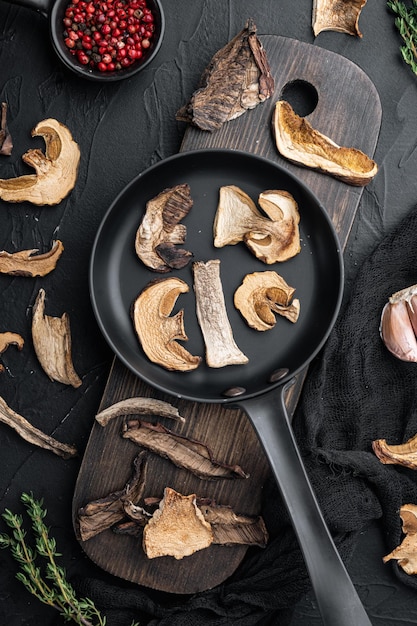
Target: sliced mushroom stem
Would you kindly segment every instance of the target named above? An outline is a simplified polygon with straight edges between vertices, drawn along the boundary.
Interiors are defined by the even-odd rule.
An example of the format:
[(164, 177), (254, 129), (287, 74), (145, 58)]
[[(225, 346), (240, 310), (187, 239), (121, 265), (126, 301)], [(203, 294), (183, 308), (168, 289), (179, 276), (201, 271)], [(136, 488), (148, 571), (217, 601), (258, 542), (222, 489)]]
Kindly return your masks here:
[(184, 422), (185, 418), (181, 416), (177, 408), (166, 402), (154, 398), (138, 397), (132, 397), (118, 402), (101, 411), (97, 414), (95, 419), (101, 426), (105, 426), (113, 419), (119, 416), (134, 415), (155, 415), (162, 417), (170, 418)]
[(42, 254), (38, 254), (38, 249), (23, 250), (13, 253), (9, 253), (5, 251), (0, 251), (0, 273), (15, 275), (36, 277), (37, 276), (44, 276), (54, 270), (59, 259), (62, 254), (64, 247), (60, 240), (54, 240), (50, 250)]

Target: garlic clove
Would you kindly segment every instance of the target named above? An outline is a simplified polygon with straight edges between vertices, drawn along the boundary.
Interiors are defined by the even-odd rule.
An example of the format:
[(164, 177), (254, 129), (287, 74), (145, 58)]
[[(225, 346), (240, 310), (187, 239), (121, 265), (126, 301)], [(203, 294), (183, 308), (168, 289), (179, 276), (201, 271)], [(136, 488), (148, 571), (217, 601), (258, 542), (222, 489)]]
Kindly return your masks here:
[(413, 285), (413, 292), (410, 292), (410, 296), (407, 299), (407, 307), (409, 318), (415, 334), (417, 335), (417, 287)]
[(385, 345), (390, 352), (400, 360), (412, 362), (417, 362), (417, 341), (409, 315), (407, 301), (404, 299), (391, 297), (388, 303), (384, 306), (381, 317), (380, 330), (381, 337)]

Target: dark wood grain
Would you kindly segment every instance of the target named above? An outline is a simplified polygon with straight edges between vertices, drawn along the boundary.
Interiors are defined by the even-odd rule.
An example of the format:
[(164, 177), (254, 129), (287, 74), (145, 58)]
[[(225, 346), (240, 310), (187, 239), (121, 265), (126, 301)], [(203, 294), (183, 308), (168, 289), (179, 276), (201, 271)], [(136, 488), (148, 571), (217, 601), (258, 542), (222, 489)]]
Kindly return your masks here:
[[(315, 193), (331, 216), (343, 248), (346, 243), (363, 189), (345, 184), (330, 177), (286, 162), (278, 154), (273, 141), (271, 126), (272, 109), (287, 85), (297, 80), (314, 86), (318, 96), (317, 107), (308, 117), (312, 125), (340, 145), (353, 146), (372, 156), (377, 142), (381, 119), (381, 109), (378, 94), (367, 76), (355, 65), (343, 57), (309, 44), (271, 35), (261, 37), (269, 59), (276, 84), (275, 97), (211, 134), (192, 128), (187, 128), (181, 151), (209, 148), (231, 148), (255, 153), (277, 162), (299, 176)], [(213, 498), (221, 504), (229, 504), (239, 513), (256, 514), (260, 511), (262, 488), (269, 471), (261, 446), (249, 420), (243, 412), (218, 405), (191, 403), (156, 392), (130, 372), (115, 358), (101, 404), (104, 408), (124, 398), (135, 396), (157, 397), (175, 405), (186, 419), (185, 423), (165, 424), (182, 434), (206, 441), (216, 457), (230, 463), (239, 463), (250, 474), (250, 478), (214, 482), (201, 480), (150, 454), (145, 496), (160, 496), (165, 486), (170, 486), (185, 494), (194, 493)], [(144, 555), (139, 540), (115, 535), (109, 530), (82, 544), (87, 555), (103, 569), (121, 578), (156, 589), (185, 594), (211, 588), (231, 575), (245, 555), (246, 548), (212, 546), (180, 561), (167, 557), (150, 560)], [(129, 478), (133, 459), (139, 450), (136, 446), (120, 437), (121, 417), (104, 428), (95, 423), (92, 430), (78, 477), (73, 502), (73, 514), (75, 527), (78, 509), (89, 501), (121, 488)], [(287, 397), (288, 411), (293, 413), (305, 375), (305, 371), (296, 380)]]

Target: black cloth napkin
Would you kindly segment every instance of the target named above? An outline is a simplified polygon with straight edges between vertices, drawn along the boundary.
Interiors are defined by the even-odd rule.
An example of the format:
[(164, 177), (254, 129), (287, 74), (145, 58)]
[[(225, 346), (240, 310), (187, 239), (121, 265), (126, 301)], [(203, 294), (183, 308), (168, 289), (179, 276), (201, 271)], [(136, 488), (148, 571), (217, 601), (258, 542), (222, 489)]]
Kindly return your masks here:
[[(381, 519), (387, 539), (386, 554), (402, 541), (401, 522), (398, 512), (403, 503), (417, 503), (417, 472), (403, 467), (382, 464), (373, 453), (371, 444), (374, 439), (383, 438), (398, 445), (417, 433), (417, 364), (402, 362), (391, 355), (382, 343), (379, 333), (381, 311), (389, 296), (398, 290), (417, 283), (417, 207), (406, 217), (397, 230), (384, 238), (360, 269), (325, 348), (311, 365), (293, 422), (294, 431), (311, 481), (324, 515), (343, 559), (347, 562), (354, 549), (359, 532), (374, 519)], [(92, 598), (107, 616), (107, 626), (130, 626), (133, 619), (155, 626), (238, 626), (289, 624), (295, 603), (310, 587), (303, 559), (276, 486), (272, 481), (265, 489), (263, 515), (271, 535), (271, 542), (265, 550), (251, 549), (234, 575), (217, 588), (185, 598), (155, 593), (142, 588), (125, 588), (91, 579), (75, 581), (80, 593)], [(394, 563), (389, 565), (406, 584), (417, 587), (417, 579), (404, 573)]]

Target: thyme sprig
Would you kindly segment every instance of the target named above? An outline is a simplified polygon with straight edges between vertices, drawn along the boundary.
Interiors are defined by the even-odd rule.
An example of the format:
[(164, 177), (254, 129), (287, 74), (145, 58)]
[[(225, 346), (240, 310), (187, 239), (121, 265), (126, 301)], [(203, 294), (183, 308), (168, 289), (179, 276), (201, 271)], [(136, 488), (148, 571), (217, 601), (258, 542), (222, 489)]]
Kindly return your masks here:
[(400, 0), (388, 0), (387, 4), (396, 16), (394, 22), (398, 30), (403, 41), (403, 44), (400, 49), (403, 60), (409, 65), (414, 73), (417, 74), (417, 0), (411, 0), (410, 6)]
[[(12, 513), (8, 508), (1, 516), (13, 532), (0, 534), (0, 548), (9, 548), (13, 556), (20, 566), (20, 570), (15, 577), (24, 585), (27, 590), (44, 603), (58, 610), (66, 621), (73, 621), (81, 626), (105, 626), (106, 618), (101, 615), (91, 599), (86, 598), (78, 599), (72, 586), (66, 579), (66, 572), (57, 562), (57, 558), (62, 555), (57, 552), (56, 541), (50, 535), (44, 520), (47, 512), (43, 507), (43, 501), (35, 499), (32, 494), (23, 493), (21, 498), (31, 522), (35, 543), (34, 548), (30, 546), (27, 540), (27, 534), (23, 524), (23, 516)], [(39, 564), (40, 557), (46, 560), (42, 570)]]

